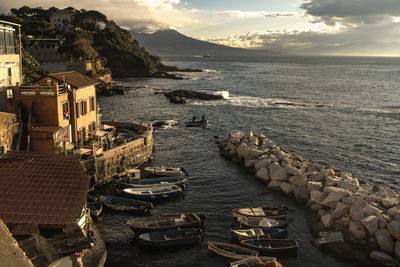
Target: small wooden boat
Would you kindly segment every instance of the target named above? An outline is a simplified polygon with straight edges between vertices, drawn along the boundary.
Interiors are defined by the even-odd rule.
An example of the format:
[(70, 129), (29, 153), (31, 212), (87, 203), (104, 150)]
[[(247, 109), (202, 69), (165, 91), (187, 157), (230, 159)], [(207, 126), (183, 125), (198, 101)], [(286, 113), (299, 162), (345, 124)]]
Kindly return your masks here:
[(287, 233), (286, 229), (276, 228), (251, 228), (249, 229), (231, 229), (231, 235), (232, 239), (242, 241), (240, 240), (259, 238), (278, 238), (283, 237), (287, 235)]
[(278, 218), (286, 218), (287, 214), (287, 207), (285, 206), (266, 206), (264, 207), (258, 207), (240, 208), (232, 209), (233, 218), (234, 217), (239, 217), (243, 216), (248, 217), (257, 217)]
[(101, 196), (100, 198), (104, 206), (114, 211), (120, 212), (124, 212), (141, 213), (148, 212), (153, 208), (153, 204), (149, 202), (145, 202), (138, 200), (120, 197), (112, 196)]
[(126, 223), (134, 232), (139, 233), (166, 230), (181, 228), (192, 228), (203, 227), (203, 223), (205, 219), (205, 215), (199, 215), (192, 213), (186, 214), (181, 213), (177, 214), (167, 214), (155, 216), (137, 218), (129, 220)]
[(186, 127), (198, 127), (203, 126), (201, 127), (206, 127), (208, 123), (208, 120), (197, 120), (199, 121), (194, 121), (186, 122)]
[(93, 196), (89, 194), (87, 196), (87, 207), (88, 207), (90, 211), (90, 215), (93, 217), (97, 217), (101, 214), (102, 210), (102, 203), (100, 199)]
[(140, 244), (148, 246), (157, 247), (167, 247), (176, 246), (191, 245), (198, 244), (202, 242), (204, 238), (204, 234), (201, 228), (185, 228), (183, 229), (169, 230), (150, 232), (141, 234), (138, 238)]
[(249, 257), (241, 260), (235, 261), (230, 263), (229, 267), (262, 267), (260, 266), (267, 267), (282, 267), (282, 265), (281, 264), (277, 262), (275, 257), (268, 257), (262, 256), (260, 257)]
[(287, 253), (296, 252), (298, 248), (298, 244), (296, 240), (278, 239), (272, 239), (265, 238), (261, 239), (248, 239), (240, 241), (240, 245), (259, 251), (261, 254), (270, 255), (275, 255), (279, 253)]
[(159, 177), (172, 176), (176, 177), (177, 176), (187, 176), (188, 174), (182, 167), (180, 168), (171, 167), (159, 166), (160, 167), (154, 166), (156, 167), (146, 167), (142, 170), (146, 172), (148, 176)]
[(183, 189), (186, 186), (187, 178), (179, 177), (168, 177), (152, 178), (130, 179), (129, 180), (123, 179), (119, 179), (114, 182), (116, 182), (116, 186), (118, 189), (133, 188), (147, 187), (168, 186), (177, 185)]
[(220, 242), (216, 242), (210, 241), (208, 243), (208, 249), (213, 252), (223, 257), (230, 259), (239, 260), (244, 259), (248, 257), (254, 256), (258, 256), (258, 251), (256, 250), (247, 248), (232, 244)]
[(285, 219), (273, 219), (262, 217), (238, 217), (237, 220), (241, 227), (246, 226), (244, 227), (253, 228), (280, 228), (285, 227), (288, 225), (288, 221)]
[(150, 187), (136, 188), (126, 188), (122, 190), (122, 196), (139, 200), (146, 201), (153, 201), (169, 199), (175, 197), (180, 196), (182, 193), (182, 189), (179, 187), (175, 185), (171, 185), (167, 186)]

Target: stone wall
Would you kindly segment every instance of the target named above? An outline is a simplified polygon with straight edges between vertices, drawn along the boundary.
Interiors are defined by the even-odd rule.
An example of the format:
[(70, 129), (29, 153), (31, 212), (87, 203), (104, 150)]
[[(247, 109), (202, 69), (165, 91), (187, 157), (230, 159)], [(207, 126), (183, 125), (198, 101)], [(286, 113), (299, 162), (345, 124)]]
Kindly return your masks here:
[(250, 132), (249, 134), (237, 133), (230, 134), (228, 138), (219, 144), (221, 154), (234, 160), (241, 162), (255, 173), (256, 178), (264, 181), (269, 189), (281, 191), (285, 194), (293, 196), (297, 201), (306, 203), (309, 208), (317, 213), (325, 231), (343, 231), (346, 240), (359, 244), (366, 244), (369, 250), (371, 258), (382, 265), (398, 266), (400, 258), (400, 201), (399, 196), (392, 188), (372, 185), (334, 167), (314, 163), (299, 156), (293, 155), (280, 148), (264, 135)]
[[(82, 161), (82, 164), (86, 170), (87, 174), (91, 177), (96, 185), (104, 184), (112, 181), (112, 177), (124, 172), (128, 169), (141, 164), (149, 159), (153, 150), (153, 144), (151, 136), (151, 132), (149, 136), (140, 138), (132, 141), (124, 145), (116, 147), (105, 152), (100, 156), (94, 159)], [(145, 144), (145, 139), (152, 141)]]
[(0, 112), (0, 144), (4, 149), (4, 153), (5, 153), (12, 148), (13, 140), (14, 140), (14, 136), (18, 133), (19, 125), (17, 121), (16, 115), (11, 113)]

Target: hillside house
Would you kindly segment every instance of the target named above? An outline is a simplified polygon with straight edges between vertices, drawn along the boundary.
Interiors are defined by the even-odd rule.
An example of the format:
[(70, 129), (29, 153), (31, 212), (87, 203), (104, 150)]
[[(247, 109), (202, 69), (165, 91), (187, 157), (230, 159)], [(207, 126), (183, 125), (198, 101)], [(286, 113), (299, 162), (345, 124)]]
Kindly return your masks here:
[(16, 94), (16, 99), (24, 111), (22, 116), (23, 122), (26, 126), (27, 138), (27, 150), (52, 153), (59, 142), (64, 142), (64, 148), (75, 148), (83, 146), (90, 136), (94, 136), (100, 122), (96, 97), (95, 86), (98, 82), (86, 76), (74, 71), (49, 74), (33, 83), (35, 85), (17, 87)]
[(75, 9), (70, 7), (71, 8), (67, 8), (55, 12), (50, 15), (50, 23), (55, 29), (60, 30), (69, 30), (72, 28), (72, 24), (75, 14)]

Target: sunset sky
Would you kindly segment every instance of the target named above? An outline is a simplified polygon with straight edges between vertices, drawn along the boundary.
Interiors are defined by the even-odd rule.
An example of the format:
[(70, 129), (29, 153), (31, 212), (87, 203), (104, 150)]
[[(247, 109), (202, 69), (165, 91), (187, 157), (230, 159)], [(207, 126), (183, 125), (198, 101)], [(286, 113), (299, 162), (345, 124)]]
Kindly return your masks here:
[(39, 6), (46, 8), (53, 6), (60, 8), (71, 6), (78, 9), (97, 10), (127, 29), (143, 32), (153, 32), (160, 29), (174, 29), (188, 36), (217, 43), (238, 47), (247, 48), (285, 50), (299, 50), (330, 51), (334, 54), (400, 56), (400, 0), (246, 0), (181, 0), (99, 0), (95, 1), (83, 0), (62, 1), (58, 0), (49, 1), (37, 0), (26, 1), (17, 0), (13, 1), (3, 1), (0, 5), (0, 11), (7, 14), (10, 8), (26, 5), (33, 7)]

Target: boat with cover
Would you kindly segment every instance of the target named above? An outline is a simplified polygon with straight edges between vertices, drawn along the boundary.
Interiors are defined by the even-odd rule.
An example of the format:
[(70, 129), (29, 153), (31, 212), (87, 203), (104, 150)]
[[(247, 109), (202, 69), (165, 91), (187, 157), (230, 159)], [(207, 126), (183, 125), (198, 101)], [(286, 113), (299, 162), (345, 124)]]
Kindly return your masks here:
[(199, 121), (194, 121), (186, 122), (186, 127), (198, 127), (203, 126), (203, 127), (207, 126), (208, 122), (208, 120), (197, 120)]
[(155, 166), (151, 167), (146, 167), (142, 170), (146, 172), (148, 176), (159, 177), (172, 176), (176, 177), (177, 176), (187, 176), (188, 174), (185, 170), (184, 168), (169, 167), (163, 166)]
[(238, 216), (237, 221), (240, 225), (240, 227), (255, 228), (280, 228), (285, 227), (288, 225), (288, 221), (285, 219), (273, 219), (262, 217), (239, 217)]
[(177, 214), (168, 214), (137, 218), (132, 219), (127, 221), (126, 223), (134, 232), (139, 233), (158, 231), (182, 228), (194, 228), (203, 227), (203, 223), (205, 219), (205, 215), (198, 215), (194, 213), (183, 214), (182, 212)]
[(220, 242), (209, 241), (208, 244), (208, 250), (209, 250), (223, 257), (230, 259), (238, 260), (248, 258), (246, 257), (258, 256), (259, 252), (257, 250), (251, 249), (233, 244)]
[(200, 244), (204, 238), (204, 234), (201, 228), (184, 228), (182, 229), (165, 230), (161, 231), (149, 232), (141, 234), (138, 238), (140, 244), (147, 246), (158, 247), (164, 247), (179, 246)]
[(232, 209), (232, 213), (233, 217), (242, 217), (240, 216), (249, 217), (257, 217), (278, 218), (286, 218), (287, 214), (287, 207), (285, 206), (265, 206), (263, 207), (258, 207), (238, 208)]
[(278, 262), (277, 261), (275, 257), (270, 257), (263, 256), (259, 257), (250, 257), (240, 260), (232, 262), (228, 265), (231, 267), (282, 267), (282, 265)]
[(120, 197), (114, 196), (100, 196), (100, 198), (102, 202), (105, 207), (114, 211), (121, 212), (143, 213), (148, 212), (153, 208), (153, 204), (149, 202), (146, 202), (138, 200)]
[(248, 229), (231, 229), (231, 235), (232, 239), (242, 241), (240, 240), (259, 238), (277, 238), (284, 237), (288, 234), (287, 233), (286, 229), (278, 228), (252, 228)]
[(266, 255), (276, 255), (279, 253), (290, 253), (297, 252), (298, 246), (298, 244), (296, 240), (281, 239), (273, 239), (264, 238), (260, 239), (248, 239), (240, 241), (240, 245), (245, 246), (245, 247), (259, 251), (261, 254)]
[(179, 196), (182, 194), (182, 189), (179, 187), (175, 185), (171, 185), (167, 186), (148, 187), (138, 188), (127, 188), (123, 189), (121, 195), (124, 197), (136, 199), (144, 201), (152, 201), (163, 200)]

